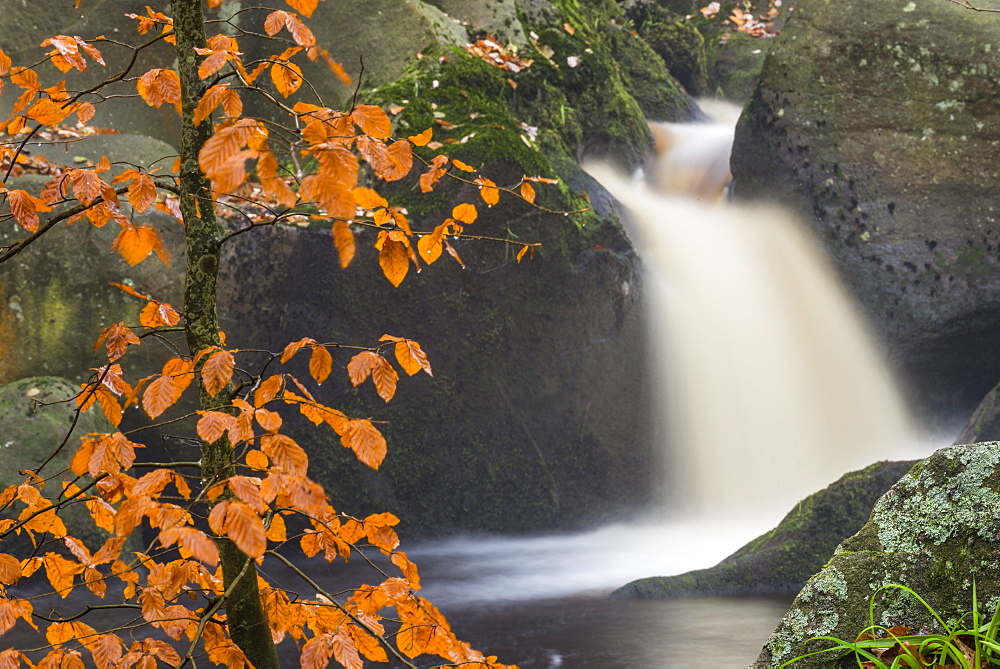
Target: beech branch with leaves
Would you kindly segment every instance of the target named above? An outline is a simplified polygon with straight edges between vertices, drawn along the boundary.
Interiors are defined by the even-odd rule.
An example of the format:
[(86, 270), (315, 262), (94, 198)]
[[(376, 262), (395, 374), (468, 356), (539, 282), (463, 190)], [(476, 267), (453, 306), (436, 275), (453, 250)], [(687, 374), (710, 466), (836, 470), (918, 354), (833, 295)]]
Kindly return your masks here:
[[(436, 655), (448, 666), (479, 668), (506, 666), (460, 642), (441, 613), (421, 595), (418, 569), (399, 548), (396, 517), (387, 512), (360, 518), (333, 509), (322, 487), (308, 477), (308, 454), (282, 430), (288, 410), (296, 411), (318, 429), (329, 430), (365, 465), (378, 470), (389, 448), (375, 421), (346, 414), (317, 400), (309, 386), (329, 380), (335, 366), (332, 350), (351, 351), (345, 370), (352, 385), (371, 384), (386, 403), (394, 397), (401, 375), (432, 374), (431, 362), (418, 341), (388, 334), (368, 347), (352, 347), (305, 337), (267, 355), (228, 346), (216, 316), (216, 291), (222, 246), (234, 236), (294, 219), (330, 224), (334, 251), (343, 268), (355, 259), (358, 227), (375, 228), (379, 267), (395, 287), (416, 267), (433, 264), (445, 252), (462, 263), (452, 243), (457, 237), (514, 244), (518, 263), (538, 245), (467, 232), (480, 216), (475, 202), (462, 202), (428, 231), (414, 231), (405, 211), (378, 192), (376, 183), (398, 181), (411, 173), (415, 158), (424, 165), (418, 189), (430, 193), (445, 176), (476, 187), (484, 205), (497, 205), (502, 194), (534, 205), (537, 185), (556, 183), (552, 178), (528, 176), (504, 188), (453, 156), (414, 153), (431, 142), (432, 130), (399, 138), (382, 108), (362, 103), (345, 112), (288, 98), (308, 84), (295, 57), (323, 63), (348, 85), (351, 79), (320, 45), (301, 17), (311, 16), (320, 0), (286, 0), (292, 11), (269, 10), (257, 34), (245, 26), (209, 37), (200, 0), (173, 0), (173, 17), (150, 9), (130, 16), (146, 41), (134, 47), (127, 67), (95, 86), (74, 92), (68, 80), (42, 85), (48, 65), (65, 74), (105, 64), (99, 46), (116, 41), (58, 35), (41, 42), (46, 56), (30, 66), (18, 66), (0, 49), (0, 84), (21, 89), (10, 117), (1, 122), (0, 160), (6, 177), (0, 188), (0, 220), (14, 220), (25, 236), (0, 251), (0, 264), (29, 249), (42, 235), (57, 234), (61, 224), (119, 225), (111, 249), (133, 266), (155, 255), (165, 267), (172, 261), (159, 229), (134, 217), (157, 208), (182, 224), (186, 241), (185, 294), (181, 309), (124, 283), (112, 284), (142, 304), (136, 324), (117, 323), (101, 331), (95, 346), (108, 356), (74, 398), (77, 414), (97, 406), (116, 429), (55, 446), (75, 449), (67, 472), (49, 473), (51, 458), (0, 493), (0, 539), (16, 534), (28, 537), (35, 549), (24, 557), (0, 551), (0, 635), (25, 624), (39, 631), (37, 647), (0, 650), (0, 667), (83, 667), (86, 652), (98, 669), (193, 665), (202, 658), (225, 667), (277, 667), (276, 643), (295, 644), (303, 667), (362, 667), (364, 659), (416, 667), (416, 657)], [(114, 155), (82, 168), (39, 160), (25, 151), (28, 141), (71, 141), (87, 133), (108, 85), (128, 81), (147, 105), (177, 110), (182, 144), (171, 175), (152, 165), (129, 165), (110, 179)], [(382, 552), (398, 572), (376, 571), (380, 582), (333, 595), (296, 566), (286, 552), (293, 546), (308, 558), (369, 560), (365, 550)], [(170, 424), (191, 424), (200, 459), (137, 464), (138, 433)], [(171, 354), (159, 372), (130, 382), (120, 364), (132, 349), (164, 342)], [(116, 602), (67, 614), (39, 612), (35, 603), (45, 596), (65, 597), (79, 588)], [(108, 538), (99, 547), (89, 548), (62, 519), (66, 508), (80, 504)], [(135, 71), (139, 51), (162, 42), (174, 47), (177, 66)], [(285, 42), (282, 53), (245, 63), (238, 39), (264, 37)], [(287, 125), (244, 115), (244, 95), (263, 95), (287, 116)], [(51, 178), (38, 193), (6, 185), (23, 173), (44, 173)], [(260, 568), (266, 561), (284, 564), (301, 583), (277, 583)], [(119, 430), (126, 408), (139, 406), (150, 422), (127, 431)], [(197, 393), (197, 408), (182, 416), (163, 418), (188, 393)], [(111, 610), (126, 614), (124, 622), (91, 624), (91, 613)], [(285, 366), (308, 355), (308, 378), (300, 379)], [(44, 575), (53, 589), (42, 596), (26, 586)], [(140, 550), (126, 550), (145, 527), (151, 540)], [(217, 216), (236, 212), (240, 224), (227, 226)], [(266, 72), (276, 94), (259, 83)], [(183, 331), (185, 346), (169, 336)]]

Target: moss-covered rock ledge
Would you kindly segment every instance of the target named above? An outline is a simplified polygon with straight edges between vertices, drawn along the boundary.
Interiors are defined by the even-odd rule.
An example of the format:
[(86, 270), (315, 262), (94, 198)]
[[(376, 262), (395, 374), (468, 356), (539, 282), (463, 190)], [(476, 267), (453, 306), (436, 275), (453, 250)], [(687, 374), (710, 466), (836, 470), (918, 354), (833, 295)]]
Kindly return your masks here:
[(876, 500), (907, 472), (914, 463), (908, 462), (880, 462), (858, 471), (848, 473), (826, 488), (805, 498), (773, 529), (750, 542), (712, 568), (697, 570), (675, 576), (646, 578), (629, 583), (613, 593), (615, 597), (662, 598), (720, 595), (776, 594), (797, 592), (827, 561), (839, 543), (857, 531), (866, 521)]
[[(915, 466), (875, 504), (870, 520), (857, 534), (843, 542), (826, 566), (809, 580), (771, 636), (754, 666), (771, 667), (806, 653), (832, 646), (827, 642), (810, 640), (822, 634), (853, 641), (868, 624), (868, 600), (875, 591), (888, 584), (904, 584), (922, 596), (946, 622), (952, 623), (972, 610), (972, 589), (974, 580), (981, 612), (990, 617), (1000, 598), (997, 576), (1000, 568), (1000, 441), (945, 448)], [(940, 631), (931, 615), (911, 596), (895, 587), (878, 594), (874, 623), (887, 626), (905, 624), (920, 633)], [(837, 666), (832, 652), (796, 662), (795, 667)]]

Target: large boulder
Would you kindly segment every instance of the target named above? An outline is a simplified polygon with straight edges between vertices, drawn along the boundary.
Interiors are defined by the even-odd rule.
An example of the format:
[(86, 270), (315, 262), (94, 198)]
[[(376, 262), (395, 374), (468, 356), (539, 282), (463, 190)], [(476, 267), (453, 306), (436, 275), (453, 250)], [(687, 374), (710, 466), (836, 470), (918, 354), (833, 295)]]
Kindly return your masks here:
[[(833, 643), (812, 638), (827, 635), (852, 642), (869, 624), (869, 598), (886, 585), (904, 585), (925, 599), (943, 621), (956, 621), (973, 611), (973, 589), (987, 619), (993, 612), (1000, 590), (1000, 525), (1000, 442), (990, 442), (942, 449), (918, 464), (876, 503), (870, 519), (856, 535), (844, 541), (824, 568), (809, 580), (767, 642), (755, 666), (772, 667), (806, 653), (832, 647)], [(887, 588), (876, 597), (873, 622), (882, 626), (906, 625), (918, 633), (942, 632), (936, 619), (916, 598), (899, 588)], [(829, 653), (798, 661), (795, 666), (834, 666), (835, 654)]]
[(750, 542), (715, 566), (674, 576), (645, 578), (629, 583), (612, 594), (617, 597), (658, 599), (679, 597), (778, 594), (798, 592), (810, 577), (822, 568), (840, 542), (857, 532), (869, 518), (874, 503), (913, 466), (914, 462), (879, 462), (859, 471), (848, 473), (826, 488), (807, 497), (785, 516), (778, 526)]
[(965, 425), (954, 444), (963, 444), (979, 442), (1000, 440), (1000, 384), (988, 392)]
[[(884, 2), (801, 0), (768, 56), (759, 83), (741, 118), (733, 151), (734, 194), (738, 199), (777, 198), (807, 218), (831, 253), (846, 280), (887, 341), (892, 356), (913, 383), (924, 406), (941, 413), (951, 409), (968, 412), (1000, 376), (1000, 356), (995, 356), (995, 341), (1000, 328), (1000, 219), (995, 196), (1000, 170), (996, 157), (1000, 139), (1000, 51), (996, 39), (1000, 23), (995, 14), (979, 13), (939, 0), (888, 0)], [(1000, 8), (998, 0), (985, 0), (983, 7)]]

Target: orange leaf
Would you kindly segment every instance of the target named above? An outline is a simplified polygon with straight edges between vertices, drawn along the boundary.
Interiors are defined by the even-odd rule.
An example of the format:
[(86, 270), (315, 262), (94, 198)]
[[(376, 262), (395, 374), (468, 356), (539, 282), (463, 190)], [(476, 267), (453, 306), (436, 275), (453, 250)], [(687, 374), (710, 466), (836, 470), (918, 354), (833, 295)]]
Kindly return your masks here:
[(396, 358), (401, 367), (411, 376), (422, 370), (426, 372), (428, 375), (433, 376), (430, 364), (425, 352), (421, 348), (418, 342), (407, 339), (396, 343), (394, 350)]
[(318, 5), (319, 0), (286, 0), (286, 3), (294, 9), (307, 17), (311, 17)]
[(266, 549), (267, 541), (262, 521), (258, 514), (248, 505), (239, 501), (229, 501), (226, 509), (224, 531), (242, 552), (255, 559), (260, 558)]
[(258, 178), (265, 193), (279, 203), (287, 207), (293, 207), (297, 201), (297, 195), (278, 174), (279, 164), (271, 151), (263, 151), (258, 159), (256, 169)]
[(53, 552), (49, 552), (42, 558), (48, 580), (58, 594), (64, 598), (73, 590), (73, 580), (75, 575), (84, 569), (83, 565), (67, 559)]
[(208, 443), (214, 443), (220, 439), (225, 435), (226, 431), (235, 426), (236, 420), (234, 416), (218, 411), (207, 411), (202, 414), (197, 423), (196, 430), (199, 438)]
[(290, 62), (273, 63), (270, 69), (271, 79), (280, 94), (286, 98), (298, 90), (303, 81), (302, 72), (298, 65)]
[(81, 124), (87, 124), (94, 116), (96, 111), (94, 105), (89, 102), (78, 103), (75, 110), (77, 114), (78, 120)]
[(448, 221), (436, 227), (432, 233), (423, 235), (418, 240), (417, 246), (421, 257), (427, 264), (431, 264), (439, 258), (443, 250), (441, 240), (449, 225)]
[(475, 172), (475, 168), (457, 159), (453, 159), (452, 161), (455, 166), (459, 169), (468, 172)]
[(425, 146), (432, 138), (433, 132), (433, 128), (428, 128), (417, 135), (409, 136), (407, 139), (417, 146)]
[(353, 385), (357, 386), (363, 383), (371, 374), (374, 369), (379, 363), (381, 356), (371, 351), (364, 351), (353, 356), (348, 365), (348, 371), (349, 377)]
[(24, 112), (25, 116), (34, 120), (45, 126), (54, 126), (60, 123), (73, 112), (73, 107), (65, 103), (60, 103), (55, 101), (50, 98), (42, 98), (36, 102)]
[(153, 328), (163, 326), (172, 326), (177, 324), (180, 319), (180, 315), (173, 309), (171, 305), (152, 300), (144, 307), (140, 313), (140, 324), (146, 327)]
[(18, 618), (23, 618), (26, 622), (37, 630), (38, 628), (32, 620), (32, 615), (33, 607), (30, 601), (17, 599), (0, 599), (0, 634), (4, 634), (14, 626)]
[(307, 337), (295, 342), (292, 342), (287, 345), (283, 351), (280, 361), (283, 364), (287, 363), (297, 352), (307, 345), (316, 343), (314, 339)]
[[(385, 237), (382, 244), (379, 255), (379, 263), (384, 275), (394, 286), (398, 287), (408, 272), (410, 262), (406, 247), (403, 243)], [(380, 240), (385, 233), (384, 230), (380, 235)]]
[(148, 173), (139, 173), (129, 186), (128, 193), (128, 200), (133, 209), (141, 213), (145, 211), (155, 202), (157, 195), (155, 184), (153, 179)]
[(28, 232), (35, 232), (40, 222), (37, 212), (48, 212), (52, 210), (44, 201), (31, 195), (26, 191), (18, 189), (6, 191), (9, 205), (13, 214), (19, 225)]
[(103, 330), (94, 347), (94, 351), (100, 346), (102, 342), (105, 344), (107, 355), (112, 362), (123, 356), (129, 345), (140, 345), (141, 341), (132, 330), (120, 322)]
[(310, 373), (318, 385), (322, 384), (332, 371), (332, 357), (328, 350), (322, 346), (314, 346), (310, 359), (309, 366)]
[(157, 68), (148, 71), (137, 80), (137, 90), (139, 94), (148, 105), (160, 108), (164, 103), (173, 104), (180, 113), (181, 96), (181, 88), (179, 76), (174, 70)]
[(274, 514), (271, 519), (270, 524), (266, 532), (266, 536), (270, 541), (279, 542), (283, 542), (287, 540), (286, 526), (282, 516), (277, 514)]
[(334, 222), (332, 229), (332, 235), (333, 243), (338, 253), (340, 264), (342, 268), (346, 268), (352, 261), (356, 251), (356, 247), (354, 235), (346, 221), (338, 220)]
[(246, 453), (245, 459), (247, 466), (253, 469), (263, 470), (267, 468), (268, 464), (267, 456), (261, 450), (252, 449)]
[(199, 102), (194, 113), (193, 122), (198, 125), (210, 116), (215, 109), (221, 104), (226, 115), (230, 118), (236, 118), (241, 115), (243, 106), (242, 101), (237, 91), (232, 90), (227, 84), (218, 84), (209, 88)]
[(452, 216), (456, 220), (468, 224), (472, 224), (476, 219), (478, 214), (474, 205), (467, 203), (462, 203), (453, 208)]
[(263, 513), (267, 508), (261, 495), (260, 486), (260, 479), (257, 479), (245, 476), (231, 476), (228, 480), (230, 487), (237, 497), (253, 509), (256, 513)]
[(360, 208), (370, 210), (382, 207), (388, 207), (388, 202), (380, 195), (372, 189), (363, 187), (358, 187), (353, 190), (355, 201)]
[(293, 474), (305, 474), (308, 466), (308, 458), (304, 450), (300, 447), (289, 436), (278, 434), (267, 434), (260, 438), (261, 448), (275, 466)]
[(388, 361), (380, 356), (378, 356), (378, 362), (372, 371), (372, 379), (378, 394), (387, 402), (391, 400), (395, 393), (398, 380), (398, 374)]
[(523, 182), (520, 187), (520, 195), (526, 202), (530, 203), (534, 203), (536, 195), (535, 191), (533, 187), (529, 182)]
[(85, 169), (74, 169), (69, 172), (71, 182), (74, 196), (85, 205), (89, 205), (105, 192), (107, 185), (100, 177), (95, 170)]
[(19, 560), (8, 554), (0, 553), (0, 583), (7, 586), (16, 584), (21, 576), (21, 568)]
[(493, 181), (485, 178), (476, 178), (475, 183), (480, 185), (480, 194), (489, 207), (498, 203), (499, 199), (499, 191)]
[(162, 247), (162, 243), (156, 230), (149, 226), (136, 227), (130, 224), (123, 228), (112, 244), (112, 250), (117, 250), (122, 257), (129, 265), (133, 266), (144, 260), (157, 247)]
[(284, 378), (282, 374), (274, 374), (262, 383), (254, 392), (254, 406), (261, 407), (276, 397), (284, 385)]
[(382, 108), (374, 105), (361, 104), (355, 107), (351, 113), (351, 119), (356, 126), (364, 133), (370, 137), (377, 139), (385, 139), (391, 136), (391, 122)]
[(419, 184), (422, 192), (428, 192), (432, 191), (435, 185), (446, 172), (445, 166), (449, 160), (448, 156), (439, 155), (434, 158), (426, 171), (419, 177)]
[(387, 445), (382, 434), (366, 419), (348, 420), (342, 427), (340, 432), (342, 444), (353, 451), (361, 462), (370, 467), (377, 470), (384, 459), (387, 451)]
[(229, 383), (235, 367), (235, 360), (230, 352), (223, 350), (218, 350), (210, 356), (201, 369), (202, 378), (207, 392), (213, 397)]

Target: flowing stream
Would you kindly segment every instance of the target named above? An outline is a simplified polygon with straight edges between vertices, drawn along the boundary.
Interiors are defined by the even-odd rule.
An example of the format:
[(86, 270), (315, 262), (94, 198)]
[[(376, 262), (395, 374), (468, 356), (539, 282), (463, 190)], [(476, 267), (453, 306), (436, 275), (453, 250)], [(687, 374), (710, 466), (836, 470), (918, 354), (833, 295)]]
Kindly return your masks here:
[(587, 169), (632, 212), (629, 234), (644, 261), (663, 422), (658, 431), (664, 444), (665, 515), (655, 521), (606, 527), (585, 534), (529, 538), (468, 538), (428, 544), (410, 552), (422, 567), (426, 594), (454, 617), (460, 633), (508, 661), (527, 667), (741, 667), (751, 663), (791, 598), (707, 598), (665, 601), (626, 601), (605, 598), (613, 589), (633, 579), (709, 567), (778, 522), (796, 502), (849, 472), (880, 460), (925, 457), (930, 447), (919, 436), (875, 339), (837, 281), (832, 267), (800, 222), (781, 210), (732, 205), (724, 201), (735, 114), (727, 120), (691, 125), (664, 124), (653, 127), (659, 152), (645, 179), (625, 178), (599, 165)]

